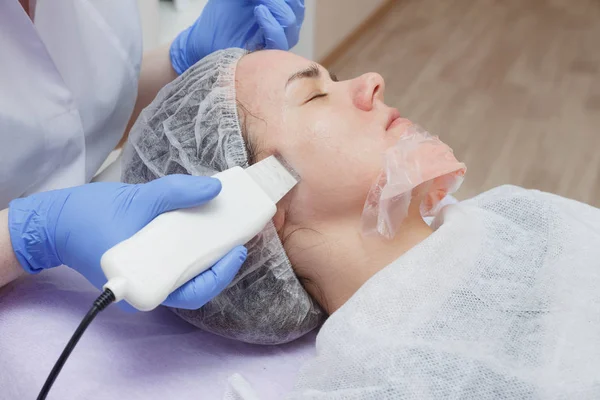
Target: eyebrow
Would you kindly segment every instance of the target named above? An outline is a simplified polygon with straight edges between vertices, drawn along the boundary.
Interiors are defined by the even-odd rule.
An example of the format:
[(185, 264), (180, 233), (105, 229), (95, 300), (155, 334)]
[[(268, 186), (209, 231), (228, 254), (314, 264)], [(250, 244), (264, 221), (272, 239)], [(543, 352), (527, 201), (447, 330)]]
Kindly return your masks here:
[[(307, 68), (303, 70), (296, 72), (290, 76), (285, 86), (287, 87), (288, 85), (297, 80), (304, 79), (317, 79), (321, 78), (321, 69), (315, 62)], [(331, 79), (336, 82), (338, 81), (337, 77), (332, 73), (328, 71)]]

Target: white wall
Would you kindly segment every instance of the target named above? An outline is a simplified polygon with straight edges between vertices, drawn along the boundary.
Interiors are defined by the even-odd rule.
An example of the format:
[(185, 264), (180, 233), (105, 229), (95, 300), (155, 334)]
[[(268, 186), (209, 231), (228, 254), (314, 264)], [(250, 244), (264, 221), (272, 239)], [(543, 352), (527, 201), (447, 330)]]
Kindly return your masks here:
[(158, 0), (137, 0), (140, 17), (142, 26), (144, 50), (149, 50), (153, 48), (157, 45), (158, 41), (160, 25), (159, 8), (159, 4)]
[(300, 38), (298, 43), (292, 52), (311, 60), (315, 60), (315, 30), (316, 8), (316, 4), (318, 0), (305, 0), (305, 19), (300, 34)]
[(173, 41), (178, 34), (183, 30), (189, 27), (200, 15), (208, 0), (186, 0), (183, 2), (179, 0), (174, 4), (170, 2), (160, 2), (160, 24), (159, 45), (168, 44)]

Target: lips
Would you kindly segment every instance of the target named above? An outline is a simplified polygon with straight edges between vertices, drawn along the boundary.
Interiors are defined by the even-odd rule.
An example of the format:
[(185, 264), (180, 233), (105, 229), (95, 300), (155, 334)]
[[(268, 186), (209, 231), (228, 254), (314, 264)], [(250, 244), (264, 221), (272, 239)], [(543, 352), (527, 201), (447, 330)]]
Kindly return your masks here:
[(401, 116), (400, 112), (396, 109), (392, 109), (390, 112), (386, 126), (386, 131), (392, 128), (400, 123), (405, 120), (401, 117)]

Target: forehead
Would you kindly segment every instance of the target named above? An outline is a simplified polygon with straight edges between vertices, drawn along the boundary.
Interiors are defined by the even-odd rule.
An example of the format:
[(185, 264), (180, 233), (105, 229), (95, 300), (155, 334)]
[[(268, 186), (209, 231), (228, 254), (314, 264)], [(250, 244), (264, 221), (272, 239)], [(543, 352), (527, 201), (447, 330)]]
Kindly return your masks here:
[(276, 75), (288, 75), (294, 72), (299, 68), (303, 68), (310, 63), (307, 59), (289, 52), (277, 50), (264, 50), (251, 53), (246, 55), (239, 60), (237, 68), (237, 73), (242, 76), (251, 75), (269, 76)]
[(272, 95), (279, 93), (283, 94), (287, 80), (294, 73), (310, 65), (310, 61), (304, 58), (289, 52), (274, 50), (264, 50), (247, 54), (239, 60), (236, 71), (236, 85), (238, 93), (238, 97), (244, 97), (251, 94), (258, 95), (262, 92), (268, 91)]

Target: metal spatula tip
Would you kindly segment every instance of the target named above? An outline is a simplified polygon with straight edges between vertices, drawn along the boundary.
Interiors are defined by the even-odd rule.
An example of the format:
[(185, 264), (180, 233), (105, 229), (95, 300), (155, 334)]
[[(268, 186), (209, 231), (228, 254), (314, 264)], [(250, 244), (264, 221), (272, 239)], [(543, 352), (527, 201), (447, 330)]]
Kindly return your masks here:
[(300, 180), (300, 176), (289, 164), (284, 158), (279, 155), (273, 155), (247, 168), (246, 171), (271, 199), (276, 203), (290, 191)]

